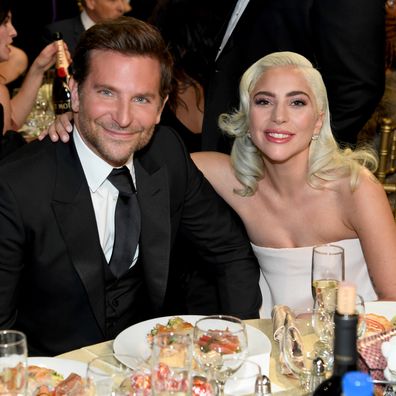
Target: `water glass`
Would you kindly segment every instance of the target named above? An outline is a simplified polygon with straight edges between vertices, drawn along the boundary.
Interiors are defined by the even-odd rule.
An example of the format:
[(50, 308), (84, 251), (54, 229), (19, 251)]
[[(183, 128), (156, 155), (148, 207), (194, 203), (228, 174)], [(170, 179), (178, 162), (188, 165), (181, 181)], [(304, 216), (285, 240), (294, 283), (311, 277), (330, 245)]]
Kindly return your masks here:
[(151, 394), (150, 385), (150, 371), (146, 364), (141, 358), (127, 355), (117, 355), (117, 359), (113, 354), (96, 357), (88, 363), (86, 379), (87, 394), (98, 396), (148, 396)]
[(356, 304), (355, 306), (356, 312), (359, 316), (358, 323), (358, 330), (357, 328), (358, 334), (357, 333), (358, 338), (360, 338), (364, 337), (366, 330), (366, 324), (365, 309), (365, 305), (363, 297), (361, 295), (357, 295), (356, 298)]
[(152, 378), (152, 395), (164, 395), (177, 394), (178, 396), (187, 395), (191, 395), (191, 379), (192, 357), (192, 340), (191, 335), (173, 332), (168, 333), (162, 333), (155, 336), (153, 342), (151, 361)]
[(236, 362), (238, 367), (237, 371), (230, 376), (227, 380), (224, 391), (224, 395), (242, 396), (246, 396), (255, 394), (255, 387), (257, 379), (261, 374), (261, 370), (258, 364), (252, 361), (246, 360), (241, 360), (238, 362)]
[(238, 370), (241, 360), (246, 358), (248, 350), (246, 326), (241, 319), (232, 316), (220, 315), (214, 315), (205, 317), (197, 321), (194, 328), (193, 338), (194, 346), (194, 357), (201, 371), (212, 380), (216, 382), (218, 395), (223, 396), (225, 384), (228, 378)]
[(17, 396), (21, 396), (26, 394), (27, 382), (27, 347), (26, 336), (21, 332), (14, 330), (2, 330), (0, 333), (0, 395)]

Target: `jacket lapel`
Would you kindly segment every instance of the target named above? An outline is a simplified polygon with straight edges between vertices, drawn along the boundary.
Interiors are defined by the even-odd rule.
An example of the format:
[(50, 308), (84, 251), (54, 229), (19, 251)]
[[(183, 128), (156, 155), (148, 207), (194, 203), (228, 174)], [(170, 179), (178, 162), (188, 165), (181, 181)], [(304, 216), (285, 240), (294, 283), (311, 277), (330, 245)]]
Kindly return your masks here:
[(141, 223), (140, 257), (143, 267), (146, 281), (151, 299), (156, 310), (162, 306), (165, 294), (169, 269), (170, 243), (171, 237), (170, 214), (169, 189), (166, 169), (162, 167), (149, 166), (146, 160), (144, 164), (139, 159), (135, 159), (134, 164), (136, 177), (137, 193), (139, 204), (141, 211)]
[(57, 152), (58, 176), (52, 202), (52, 206), (60, 229), (64, 238), (72, 262), (86, 290), (92, 309), (103, 334), (105, 333), (105, 313), (104, 280), (102, 260), (102, 253), (96, 224), (96, 220), (88, 186), (78, 157), (73, 142), (69, 144), (57, 144)]

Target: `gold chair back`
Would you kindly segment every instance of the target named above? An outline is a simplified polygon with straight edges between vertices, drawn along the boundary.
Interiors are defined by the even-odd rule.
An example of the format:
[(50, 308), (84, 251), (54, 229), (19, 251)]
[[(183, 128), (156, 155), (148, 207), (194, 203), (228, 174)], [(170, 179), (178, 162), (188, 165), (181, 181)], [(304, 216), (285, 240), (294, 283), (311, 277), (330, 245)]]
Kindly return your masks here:
[[(378, 151), (379, 161), (378, 168), (376, 172), (376, 176), (383, 186), (385, 191), (389, 194), (395, 194), (396, 192), (396, 127), (390, 118), (382, 118), (379, 128), (380, 136), (379, 147)], [(396, 205), (392, 204), (393, 211), (396, 221)]]

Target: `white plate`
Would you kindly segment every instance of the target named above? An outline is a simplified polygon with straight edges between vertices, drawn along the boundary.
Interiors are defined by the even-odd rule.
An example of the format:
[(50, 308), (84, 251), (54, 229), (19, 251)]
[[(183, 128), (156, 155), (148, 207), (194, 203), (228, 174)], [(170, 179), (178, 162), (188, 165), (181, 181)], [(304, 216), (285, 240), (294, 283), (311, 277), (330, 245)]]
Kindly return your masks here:
[[(138, 323), (122, 331), (115, 339), (113, 345), (113, 350), (116, 355), (124, 354), (128, 354), (141, 357), (146, 360), (150, 355), (151, 351), (147, 341), (147, 335), (156, 324), (159, 323), (165, 325), (172, 316), (167, 317), (157, 318)], [(248, 355), (251, 356), (265, 354), (270, 354), (271, 350), (271, 342), (265, 334), (259, 330), (249, 325), (246, 325), (248, 340)], [(197, 320), (201, 319), (204, 316), (192, 315), (181, 315), (180, 317), (186, 321), (195, 324)]]
[(379, 315), (385, 316), (388, 320), (392, 320), (396, 315), (396, 301), (374, 301), (372, 302), (365, 302), (365, 312), (368, 313), (373, 313)]
[(86, 376), (87, 364), (82, 362), (68, 359), (55, 358), (51, 357), (28, 357), (28, 365), (35, 365), (55, 370), (57, 372), (62, 375), (65, 379), (72, 373), (77, 374), (84, 378)]

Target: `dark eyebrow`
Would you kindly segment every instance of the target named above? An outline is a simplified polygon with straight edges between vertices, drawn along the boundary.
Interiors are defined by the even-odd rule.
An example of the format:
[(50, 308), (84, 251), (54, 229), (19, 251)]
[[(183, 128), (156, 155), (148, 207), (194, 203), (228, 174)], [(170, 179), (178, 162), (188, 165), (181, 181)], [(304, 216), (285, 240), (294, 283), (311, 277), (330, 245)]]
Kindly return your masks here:
[[(309, 99), (309, 96), (306, 92), (302, 91), (292, 91), (286, 94), (287, 97), (292, 97), (298, 95), (303, 95), (308, 97)], [(255, 97), (258, 95), (263, 95), (271, 97), (275, 97), (275, 94), (269, 91), (259, 91), (253, 96)]]

